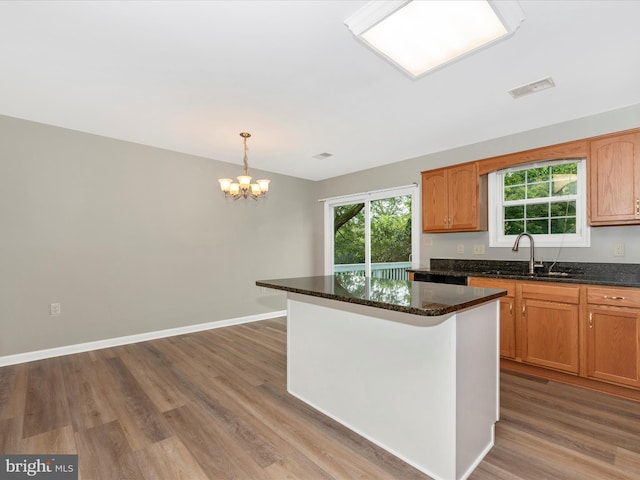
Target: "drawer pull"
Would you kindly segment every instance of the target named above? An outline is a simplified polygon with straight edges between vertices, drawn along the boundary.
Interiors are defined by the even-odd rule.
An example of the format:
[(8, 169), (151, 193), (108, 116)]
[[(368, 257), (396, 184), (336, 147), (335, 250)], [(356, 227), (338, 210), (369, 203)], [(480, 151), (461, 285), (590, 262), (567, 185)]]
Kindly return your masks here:
[(623, 300), (627, 297), (621, 296), (616, 296), (604, 295), (605, 300), (606, 299), (613, 300)]
[(640, 199), (636, 199), (636, 216), (640, 216)]

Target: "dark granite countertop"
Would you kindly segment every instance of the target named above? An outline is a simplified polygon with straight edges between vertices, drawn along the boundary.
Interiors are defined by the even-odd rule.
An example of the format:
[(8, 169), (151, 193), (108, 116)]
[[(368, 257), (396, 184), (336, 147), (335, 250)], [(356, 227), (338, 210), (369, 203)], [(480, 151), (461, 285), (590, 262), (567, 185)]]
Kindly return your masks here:
[(372, 278), (353, 275), (333, 275), (256, 281), (256, 285), (279, 290), (379, 308), (423, 316), (438, 316), (462, 310), (501, 297), (507, 293), (503, 290), (441, 284)]
[[(552, 262), (544, 262), (544, 267), (536, 270), (536, 275), (528, 275), (528, 262), (512, 261), (480, 260), (431, 259), (429, 269), (408, 269), (408, 271), (431, 273), (455, 276), (466, 276), (523, 280), (529, 280), (575, 284), (585, 284), (615, 286), (640, 287), (640, 264), (607, 263), (559, 262), (552, 266)], [(553, 273), (549, 273), (550, 268)]]

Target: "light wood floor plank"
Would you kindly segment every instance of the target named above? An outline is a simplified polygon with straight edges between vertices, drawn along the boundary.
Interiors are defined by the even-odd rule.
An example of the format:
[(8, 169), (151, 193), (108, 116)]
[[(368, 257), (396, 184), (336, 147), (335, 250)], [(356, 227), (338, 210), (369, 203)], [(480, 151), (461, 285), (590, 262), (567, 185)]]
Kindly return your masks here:
[(70, 425), (54, 430), (46, 432), (23, 439), (20, 448), (21, 452), (38, 452), (50, 454), (76, 454), (76, 448), (74, 434), (74, 428)]
[(0, 368), (0, 419), (16, 417), (24, 415), (25, 401), (27, 386), (27, 380), (28, 364), (13, 365)]
[(89, 354), (85, 354), (71, 355), (61, 358), (61, 363), (65, 380), (65, 386), (71, 421), (75, 431), (79, 431), (115, 421), (117, 416), (107, 398), (105, 387), (111, 384), (106, 364), (101, 360), (94, 362), (90, 360)]
[(109, 480), (113, 479), (140, 480), (145, 480), (140, 470), (119, 421), (115, 421), (110, 423), (81, 431), (75, 434), (79, 465), (79, 472), (82, 480)]
[(209, 480), (209, 478), (205, 473), (189, 451), (178, 438), (174, 436), (156, 443), (142, 450), (135, 452), (135, 457), (145, 480), (162, 480), (169, 478), (176, 480)]
[(247, 451), (246, 446), (239, 443), (230, 435), (217, 419), (203, 408), (196, 405), (192, 407), (186, 406), (164, 413), (165, 417), (174, 430), (181, 441), (212, 480), (235, 479), (259, 479), (263, 477), (263, 470), (253, 459)]
[(27, 391), (24, 410), (23, 437), (28, 437), (61, 428), (70, 423), (69, 408), (66, 400), (64, 379), (59, 358), (55, 358), (29, 363), (28, 368)]
[(155, 442), (168, 438), (173, 433), (164, 420), (162, 416), (142, 389), (134, 377), (119, 357), (106, 360), (111, 374), (111, 382), (104, 388), (112, 406), (118, 413), (118, 418), (129, 444), (133, 450), (137, 450)]

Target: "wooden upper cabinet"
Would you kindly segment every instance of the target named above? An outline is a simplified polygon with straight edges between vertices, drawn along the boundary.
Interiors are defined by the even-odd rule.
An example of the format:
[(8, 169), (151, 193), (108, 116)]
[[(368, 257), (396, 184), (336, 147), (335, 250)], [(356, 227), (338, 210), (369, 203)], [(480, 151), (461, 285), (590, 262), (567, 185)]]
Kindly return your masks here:
[(640, 224), (640, 133), (627, 133), (594, 140), (590, 142), (590, 155), (588, 160), (589, 192), (589, 221), (592, 226), (611, 225)]
[(423, 232), (454, 232), (486, 230), (486, 219), (487, 215), (486, 200), (486, 176), (481, 179), (478, 173), (478, 163), (469, 163), (451, 167), (422, 172), (422, 198)]

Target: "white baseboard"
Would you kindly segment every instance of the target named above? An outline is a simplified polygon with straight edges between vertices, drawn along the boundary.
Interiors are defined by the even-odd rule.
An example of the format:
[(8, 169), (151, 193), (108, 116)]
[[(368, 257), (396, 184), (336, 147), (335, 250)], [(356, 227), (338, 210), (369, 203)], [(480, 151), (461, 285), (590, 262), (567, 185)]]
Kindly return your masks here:
[(156, 339), (186, 334), (200, 331), (253, 322), (286, 316), (286, 310), (278, 311), (218, 321), (180, 327), (114, 338), (35, 351), (5, 356), (0, 357), (0, 367), (4, 366), (84, 352)]

